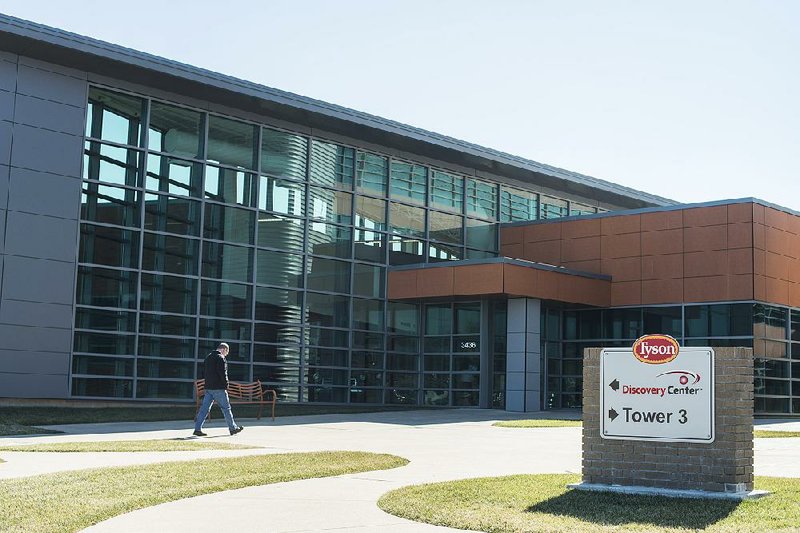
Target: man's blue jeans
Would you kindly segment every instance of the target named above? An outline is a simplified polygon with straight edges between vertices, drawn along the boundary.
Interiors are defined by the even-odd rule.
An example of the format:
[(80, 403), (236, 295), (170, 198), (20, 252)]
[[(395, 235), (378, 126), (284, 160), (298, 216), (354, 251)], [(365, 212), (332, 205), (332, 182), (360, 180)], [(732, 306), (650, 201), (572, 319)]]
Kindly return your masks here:
[(230, 431), (234, 430), (237, 426), (234, 420), (227, 391), (223, 389), (212, 390), (206, 388), (203, 401), (198, 412), (195, 422), (195, 431), (200, 431), (209, 412), (212, 406), (212, 402), (216, 400), (223, 414)]

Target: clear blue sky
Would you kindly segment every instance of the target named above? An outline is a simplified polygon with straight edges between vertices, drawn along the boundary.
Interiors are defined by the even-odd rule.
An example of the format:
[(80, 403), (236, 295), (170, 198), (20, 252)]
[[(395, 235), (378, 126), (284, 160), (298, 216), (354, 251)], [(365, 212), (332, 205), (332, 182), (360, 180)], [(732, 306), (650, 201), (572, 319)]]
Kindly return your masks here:
[(800, 0), (672, 0), (668, 1), (574, 0), (357, 0), (171, 1), (133, 0), (129, 2), (87, 1), (3, 0), (0, 10), (9, 14), (300, 94), (364, 111), (546, 163), (686, 202), (753, 196), (800, 211)]

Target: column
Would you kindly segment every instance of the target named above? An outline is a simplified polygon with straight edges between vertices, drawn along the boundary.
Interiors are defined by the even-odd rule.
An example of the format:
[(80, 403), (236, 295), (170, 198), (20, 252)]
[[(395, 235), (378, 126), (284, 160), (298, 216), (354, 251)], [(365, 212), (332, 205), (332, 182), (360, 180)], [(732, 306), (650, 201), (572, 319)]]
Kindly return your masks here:
[(540, 334), (541, 302), (537, 299), (518, 298), (508, 300), (507, 339), (507, 347), (506, 410), (517, 412), (532, 412), (541, 410), (541, 339)]

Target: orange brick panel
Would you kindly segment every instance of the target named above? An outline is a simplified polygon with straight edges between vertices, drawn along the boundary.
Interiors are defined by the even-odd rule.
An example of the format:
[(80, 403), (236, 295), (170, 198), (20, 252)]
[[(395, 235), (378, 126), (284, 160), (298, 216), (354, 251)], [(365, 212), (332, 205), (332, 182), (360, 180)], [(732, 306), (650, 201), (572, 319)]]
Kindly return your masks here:
[(747, 203), (731, 204), (727, 205), (728, 219), (728, 223), (737, 223), (741, 222), (748, 223), (752, 223), (753, 219), (753, 205), (752, 201)]
[(418, 270), (418, 285), (420, 297), (452, 296), (454, 293), (454, 268), (448, 267), (442, 267), (440, 268), (430, 268)]
[(527, 242), (524, 244), (523, 259), (543, 263), (560, 266), (561, 262), (561, 247), (562, 241), (558, 241), (535, 242)]
[(601, 240), (599, 236), (594, 237), (586, 237), (570, 239), (566, 239), (562, 242), (560, 263), (577, 261), (598, 260), (601, 258)]
[(601, 234), (601, 219), (593, 219), (589, 220), (564, 221), (561, 225), (561, 238), (566, 240), (569, 239), (598, 236)]
[(728, 279), (728, 295), (731, 300), (748, 300), (753, 299), (754, 295), (753, 290), (753, 274), (745, 274), (743, 275), (730, 275)]
[(642, 255), (654, 255), (680, 253), (684, 251), (684, 242), (683, 229), (674, 229), (642, 232), (641, 237), (641, 251)]
[(453, 294), (458, 295), (499, 294), (503, 292), (503, 264), (493, 264), (462, 266), (452, 269), (454, 271)]
[(684, 254), (684, 275), (686, 278), (695, 277), (710, 276), (727, 275), (728, 269), (728, 256), (727, 251), (710, 251), (708, 252), (696, 252)]
[(759, 275), (766, 275), (766, 252), (758, 249), (753, 249), (753, 270), (754, 274)]
[(641, 231), (645, 232), (650, 231), (659, 231), (675, 229), (681, 229), (683, 226), (683, 210), (675, 210), (673, 211), (667, 211), (641, 214)]
[(766, 232), (767, 228), (763, 224), (755, 223), (753, 226), (753, 244), (754, 248), (762, 250), (766, 250)]
[(785, 280), (775, 279), (767, 277), (765, 285), (766, 301), (784, 305), (788, 305), (789, 301), (789, 282)]
[(604, 235), (601, 239), (601, 248), (602, 258), (610, 259), (641, 256), (641, 233), (629, 233), (631, 234), (613, 235)]
[(800, 283), (789, 283), (789, 306), (796, 307), (800, 307)]
[(611, 296), (610, 298), (612, 306), (633, 305), (641, 305), (642, 281), (630, 281), (628, 282), (612, 282), (611, 287)]
[(788, 236), (789, 234), (784, 231), (766, 225), (765, 236), (765, 250), (769, 252), (780, 254), (784, 254), (788, 252)]
[(784, 254), (789, 257), (795, 259), (800, 259), (800, 235), (786, 232), (787, 242), (787, 248)]
[(683, 279), (659, 279), (655, 280), (648, 280), (642, 281), (642, 305), (674, 303), (680, 303), (683, 299)]
[(508, 244), (513, 244), (522, 243), (524, 239), (524, 227), (520, 226), (512, 226), (510, 227), (501, 227), (499, 231), (499, 241), (501, 246)]
[(394, 299), (417, 298), (419, 294), (417, 286), (417, 270), (412, 270), (408, 271), (390, 271), (388, 274), (388, 280), (387, 299)]
[(765, 259), (766, 267), (766, 277), (782, 280), (788, 280), (789, 274), (788, 270), (789, 268), (789, 258), (778, 254), (767, 251)]
[(568, 269), (578, 271), (591, 273), (598, 274), (602, 274), (601, 264), (601, 260), (597, 259), (598, 260), (577, 261), (563, 262), (561, 266)]
[(766, 298), (766, 277), (762, 275), (755, 274), (753, 277), (754, 283), (754, 299), (764, 301)]
[(601, 218), (601, 235), (615, 235), (631, 233), (637, 233), (641, 231), (641, 220), (640, 215), (621, 215)]
[(613, 282), (632, 281), (636, 281), (641, 280), (642, 270), (642, 259), (639, 257), (630, 257), (632, 258), (608, 259), (603, 259), (601, 263), (602, 274), (611, 276)]
[(788, 281), (795, 283), (800, 283), (800, 260), (796, 259), (791, 259), (790, 257), (789, 262), (789, 268)]
[(558, 301), (580, 304), (585, 304), (597, 306), (608, 306), (610, 301), (610, 284), (608, 281), (582, 277), (562, 275), (562, 279), (559, 285)]
[(514, 244), (508, 244), (500, 246), (500, 251), (502, 256), (520, 259), (524, 259), (524, 245), (521, 243), (516, 243)]
[(724, 300), (728, 299), (728, 275), (721, 275), (719, 276), (712, 276), (689, 278), (684, 278), (684, 302), (699, 302)]
[(537, 294), (539, 298), (556, 300), (558, 298), (559, 290), (559, 284), (563, 276), (554, 272), (541, 270), (537, 273), (538, 283), (535, 294)]
[(642, 279), (648, 279), (652, 280), (659, 279), (676, 279), (683, 278), (684, 274), (683, 261), (684, 259), (683, 254), (674, 254), (670, 255), (642, 256)]
[(753, 204), (753, 222), (757, 224), (764, 224), (765, 220), (765, 210), (766, 210), (765, 206), (758, 204)]
[(784, 231), (789, 228), (789, 224), (788, 220), (790, 215), (788, 213), (768, 207), (765, 207), (765, 225)]
[(740, 249), (733, 249), (728, 251), (728, 274), (734, 275), (751, 274), (753, 273), (753, 264), (754, 260), (752, 248), (744, 248)]
[(728, 248), (752, 248), (753, 244), (753, 227), (752, 223), (731, 223), (727, 225), (727, 232)]
[(787, 222), (787, 230), (788, 232), (796, 235), (800, 235), (800, 216), (793, 215), (789, 215)]
[(718, 250), (725, 250), (728, 248), (727, 235), (727, 224), (719, 225), (696, 227), (686, 227), (684, 230), (684, 251), (689, 252)]
[(728, 220), (728, 214), (727, 205), (703, 207), (685, 209), (683, 212), (684, 227), (698, 227), (703, 226), (727, 224)]
[(561, 238), (561, 223), (557, 222), (552, 223), (534, 224), (523, 226), (524, 233), (523, 240), (526, 242), (536, 242), (560, 240)]
[(519, 296), (525, 296), (534, 294), (538, 290), (539, 284), (538, 275), (540, 271), (536, 269), (523, 267), (515, 265), (505, 264), (503, 278), (504, 285), (503, 292), (510, 295)]

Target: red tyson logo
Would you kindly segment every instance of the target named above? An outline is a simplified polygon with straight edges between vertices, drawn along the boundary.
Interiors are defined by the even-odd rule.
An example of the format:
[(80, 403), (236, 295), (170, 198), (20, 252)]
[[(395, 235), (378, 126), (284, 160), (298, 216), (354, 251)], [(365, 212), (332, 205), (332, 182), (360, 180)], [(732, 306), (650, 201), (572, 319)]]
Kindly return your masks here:
[(673, 361), (677, 356), (679, 352), (679, 344), (674, 338), (668, 335), (645, 335), (636, 340), (633, 346), (633, 352), (635, 357), (640, 361), (649, 364), (663, 364)]

